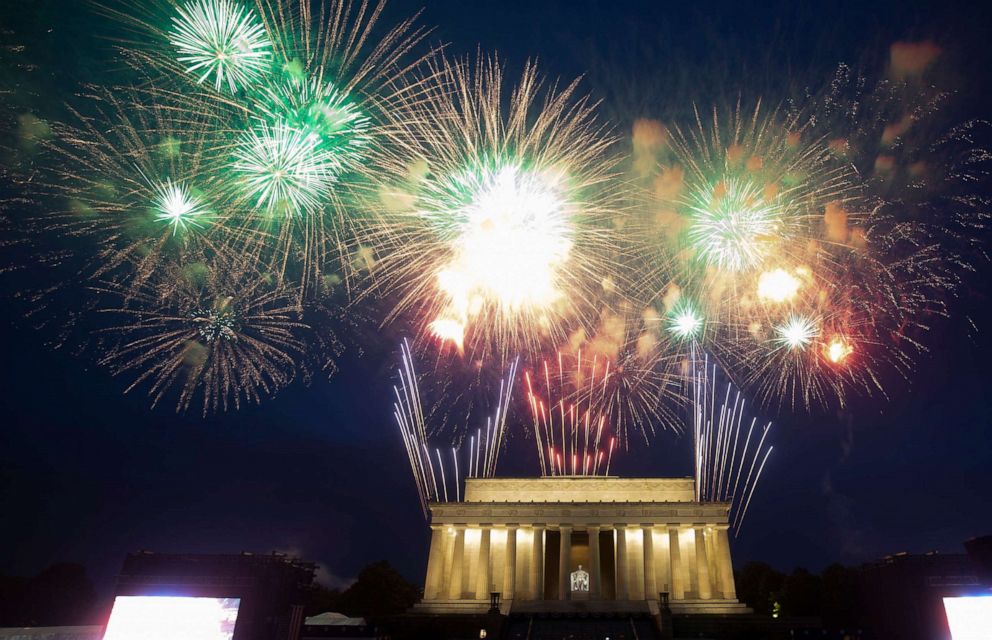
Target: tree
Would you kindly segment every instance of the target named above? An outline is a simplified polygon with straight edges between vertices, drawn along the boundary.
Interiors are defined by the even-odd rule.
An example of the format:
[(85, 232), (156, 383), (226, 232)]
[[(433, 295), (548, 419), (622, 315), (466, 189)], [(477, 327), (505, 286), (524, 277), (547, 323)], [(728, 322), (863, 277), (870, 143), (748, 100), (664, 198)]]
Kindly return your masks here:
[(356, 582), (341, 594), (338, 603), (341, 613), (351, 616), (360, 616), (372, 619), (404, 612), (419, 600), (421, 596), (419, 588), (405, 579), (386, 561), (380, 561), (367, 566), (359, 572)]
[(56, 626), (85, 624), (93, 621), (97, 596), (94, 588), (81, 565), (72, 563), (58, 563), (50, 566), (31, 579), (0, 577), (0, 626)]
[(789, 616), (820, 616), (820, 610), (822, 590), (821, 578), (812, 574), (804, 568), (797, 568), (785, 580), (781, 598), (783, 612)]
[(319, 585), (315, 585), (308, 594), (305, 606), (305, 616), (314, 616), (326, 612), (338, 612), (340, 608), (341, 596), (342, 594), (340, 590), (335, 588), (327, 588)]
[(860, 626), (858, 583), (858, 572), (854, 569), (835, 563), (827, 567), (822, 574), (822, 596), (821, 613), (824, 625), (831, 629), (848, 629)]
[(769, 615), (772, 613), (773, 605), (782, 590), (785, 579), (785, 575), (763, 562), (749, 562), (735, 576), (738, 597), (757, 613)]

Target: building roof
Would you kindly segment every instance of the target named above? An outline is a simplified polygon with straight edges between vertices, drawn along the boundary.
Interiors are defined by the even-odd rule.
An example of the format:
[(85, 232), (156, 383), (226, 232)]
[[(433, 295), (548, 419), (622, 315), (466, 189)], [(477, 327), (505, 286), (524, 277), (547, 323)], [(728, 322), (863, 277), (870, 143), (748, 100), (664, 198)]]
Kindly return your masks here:
[(364, 618), (358, 617), (353, 618), (337, 612), (327, 612), (314, 616), (305, 618), (305, 626), (364, 626), (367, 624)]
[(465, 497), (466, 503), (672, 503), (694, 502), (695, 498), (694, 480), (690, 478), (637, 478), (570, 476), (535, 478), (470, 478), (466, 480)]

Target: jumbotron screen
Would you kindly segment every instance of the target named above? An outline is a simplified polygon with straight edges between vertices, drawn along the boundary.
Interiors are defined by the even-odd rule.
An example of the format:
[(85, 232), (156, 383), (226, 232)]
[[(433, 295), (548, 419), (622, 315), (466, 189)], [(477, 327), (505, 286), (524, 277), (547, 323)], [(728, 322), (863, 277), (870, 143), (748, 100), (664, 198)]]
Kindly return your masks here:
[(971, 597), (945, 597), (943, 600), (952, 640), (988, 640), (992, 635), (992, 596), (973, 596)]
[(240, 598), (185, 597), (179, 596), (118, 596), (115, 600), (105, 635), (103, 640), (232, 640), (239, 611)]

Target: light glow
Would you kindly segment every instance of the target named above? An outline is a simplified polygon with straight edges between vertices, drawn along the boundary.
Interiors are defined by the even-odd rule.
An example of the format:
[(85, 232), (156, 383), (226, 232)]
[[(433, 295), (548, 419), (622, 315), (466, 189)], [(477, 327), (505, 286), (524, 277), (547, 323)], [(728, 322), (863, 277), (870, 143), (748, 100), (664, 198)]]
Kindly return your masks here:
[(700, 314), (688, 300), (680, 300), (670, 312), (667, 327), (668, 331), (678, 338), (685, 340), (694, 339), (698, 338), (702, 331), (704, 324), (704, 320)]
[(437, 273), (437, 285), (448, 301), (446, 309), (431, 326), (434, 333), (460, 344), (461, 336), (455, 336), (458, 325), (464, 326), (485, 307), (495, 307), (498, 312), (508, 314), (528, 312), (540, 315), (562, 296), (558, 281), (572, 248), (568, 208), (552, 175), (526, 170), (517, 164), (505, 164), (467, 173), (452, 180), (450, 187), (462, 194), (462, 204), (441, 214), (434, 212), (421, 214), (455, 235), (451, 241), (452, 256)]
[(828, 360), (835, 364), (839, 364), (845, 360), (854, 350), (852, 345), (844, 338), (840, 336), (835, 336), (827, 345), (824, 352)]
[(760, 274), (758, 281), (757, 294), (760, 299), (775, 303), (782, 303), (793, 299), (801, 287), (801, 281), (783, 269), (779, 268)]
[(154, 216), (156, 220), (167, 223), (172, 227), (173, 235), (190, 227), (201, 227), (208, 213), (206, 207), (190, 193), (189, 187), (183, 183), (174, 183), (170, 178), (155, 186)]
[(439, 318), (429, 323), (428, 328), (433, 335), (443, 342), (449, 341), (455, 345), (460, 353), (464, 351), (464, 339), (465, 327), (464, 323), (454, 319)]
[(791, 350), (804, 350), (820, 334), (817, 324), (814, 319), (798, 315), (792, 315), (785, 323), (776, 327), (776, 343)]
[(971, 596), (969, 597), (944, 597), (943, 601), (952, 640), (987, 640), (992, 629), (992, 596)]
[(103, 640), (232, 640), (239, 611), (240, 598), (185, 597), (179, 596), (118, 596), (115, 600)]

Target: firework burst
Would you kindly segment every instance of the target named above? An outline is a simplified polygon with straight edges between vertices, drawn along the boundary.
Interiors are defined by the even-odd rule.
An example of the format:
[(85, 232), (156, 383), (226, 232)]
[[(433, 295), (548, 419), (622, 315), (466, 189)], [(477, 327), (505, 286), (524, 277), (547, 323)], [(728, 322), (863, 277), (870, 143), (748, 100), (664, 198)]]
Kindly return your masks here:
[(231, 0), (194, 0), (177, 7), (169, 37), (178, 54), (177, 61), (185, 66), (185, 72), (196, 77), (197, 84), (212, 81), (214, 88), (219, 91), (223, 88), (234, 93), (260, 81), (271, 65), (271, 43), (257, 15), (251, 10)]
[(237, 178), (237, 186), (243, 190), (253, 207), (268, 216), (281, 216), (286, 217), (319, 215), (326, 194), (332, 187), (340, 168), (339, 160), (335, 153), (320, 149), (317, 137), (299, 130), (283, 126), (270, 127), (263, 126), (243, 134), (234, 150), (235, 159), (232, 169)]
[(117, 340), (102, 361), (115, 374), (133, 378), (126, 391), (145, 387), (154, 407), (170, 395), (176, 395), (176, 411), (186, 411), (199, 396), (203, 414), (240, 407), (243, 402), (257, 403), (289, 384), (301, 371), (306, 344), (298, 335), (309, 328), (299, 320), (301, 310), (293, 303), (293, 291), (271, 288), (268, 282), (241, 264), (212, 262), (167, 268), (137, 291), (112, 285), (99, 291), (118, 300), (118, 306), (103, 310), (120, 320), (103, 331)]
[(209, 219), (209, 210), (199, 197), (192, 194), (189, 186), (182, 182), (173, 182), (171, 178), (165, 178), (167, 180), (152, 186), (157, 196), (155, 200), (155, 219), (169, 225), (172, 229), (173, 235), (186, 231), (191, 228), (201, 229)]
[(364, 231), (376, 210), (363, 208), (354, 193), (376, 179), (370, 171), (369, 149), (386, 143), (384, 128), (390, 110), (416, 100), (418, 89), (403, 79), (408, 68), (420, 59), (412, 52), (428, 33), (412, 17), (384, 30), (379, 21), (384, 4), (338, 0), (316, 4), (306, 0), (261, 0), (244, 4), (231, 0), (190, 0), (182, 4), (164, 0), (136, 7), (115, 1), (102, 9), (136, 35), (121, 44), (126, 61), (157, 84), (149, 99), (180, 112), (209, 112), (216, 121), (211, 156), (219, 161), (215, 174), (223, 180), (228, 213), (222, 224), (227, 228), (226, 249), (250, 257), (280, 278), (295, 281), (304, 297), (318, 294), (326, 277), (340, 278), (350, 287), (353, 275), (368, 268)]
[[(845, 394), (853, 388), (868, 392), (879, 384), (872, 368), (890, 355), (849, 356), (861, 347), (883, 343), (869, 309), (873, 300), (894, 290), (867, 236), (857, 230), (868, 226), (876, 213), (855, 168), (834, 152), (828, 139), (815, 133), (808, 113), (764, 112), (760, 105), (752, 112), (734, 111), (726, 121), (715, 113), (707, 125), (698, 114), (694, 129), (675, 128), (671, 138), (672, 164), (663, 167), (665, 185), (663, 206), (672, 212), (656, 237), (660, 282), (664, 328), (672, 344), (687, 357), (694, 351), (707, 352), (765, 402), (806, 405), (845, 402)], [(843, 341), (831, 351), (830, 342)]]
[(91, 244), (73, 247), (88, 265), (80, 270), (93, 278), (129, 280), (138, 287), (168, 260), (184, 260), (186, 256), (224, 243), (226, 213), (218, 163), (209, 153), (215, 121), (201, 111), (185, 112), (146, 102), (146, 92), (130, 90), (107, 91), (95, 90), (88, 95), (89, 115), (73, 112), (75, 122), (53, 124), (53, 137), (42, 144), (47, 157), (45, 167), (29, 184), (35, 195), (49, 203), (37, 224), (40, 232), (87, 239)]
[(616, 187), (608, 183), (615, 163), (606, 153), (611, 140), (595, 120), (590, 101), (576, 96), (577, 84), (545, 90), (535, 67), (528, 64), (506, 107), (503, 97), (503, 70), (495, 60), (482, 59), (474, 66), (464, 62), (440, 62), (428, 74), (435, 84), (429, 98), (411, 105), (394, 124), (393, 142), (380, 159), (391, 181), (378, 195), (391, 214), (378, 275), (399, 300), (392, 315), (411, 314), (426, 333), (473, 354), (509, 353), (562, 337), (586, 323), (604, 284), (613, 281), (609, 224), (623, 209)]

